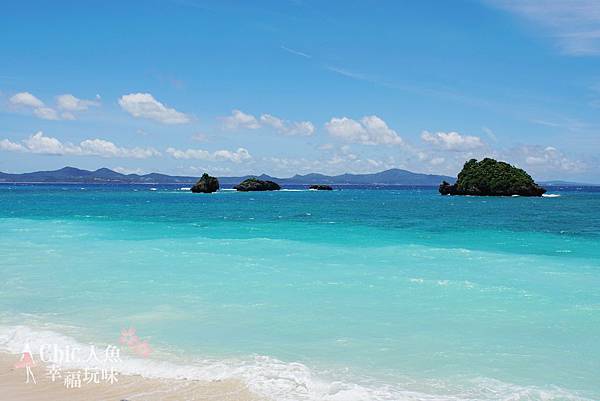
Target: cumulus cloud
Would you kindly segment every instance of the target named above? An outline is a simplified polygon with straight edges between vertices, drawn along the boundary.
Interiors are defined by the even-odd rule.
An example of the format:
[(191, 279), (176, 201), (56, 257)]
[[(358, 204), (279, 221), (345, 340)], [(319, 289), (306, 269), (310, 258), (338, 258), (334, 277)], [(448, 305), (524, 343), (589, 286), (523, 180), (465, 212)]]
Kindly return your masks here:
[(259, 119), (253, 115), (245, 113), (239, 110), (235, 109), (230, 116), (222, 118), (224, 128), (229, 130), (242, 129), (258, 129), (262, 127), (268, 127), (272, 128), (279, 133), (286, 135), (290, 135), (309, 136), (313, 134), (315, 130), (313, 123), (309, 121), (290, 121), (279, 118), (270, 114), (262, 114)]
[(96, 106), (100, 106), (98, 101), (87, 100), (78, 98), (71, 94), (63, 94), (56, 97), (57, 107), (62, 110), (65, 110), (71, 112), (80, 111), (84, 111), (89, 109), (89, 107)]
[(119, 147), (109, 141), (101, 139), (88, 139), (81, 142), (79, 146), (81, 149), (82, 155), (95, 155), (103, 157), (117, 157), (130, 158), (143, 159), (155, 156), (160, 156), (161, 153), (152, 148), (139, 148), (141, 147), (127, 148)]
[(114, 167), (112, 170), (119, 173), (127, 175), (132, 174), (142, 175), (147, 173), (142, 169), (138, 168), (130, 168), (124, 167), (118, 166), (120, 167)]
[(0, 140), (0, 149), (7, 151), (17, 151), (37, 154), (56, 155), (97, 156), (108, 158), (117, 157), (142, 159), (160, 155), (160, 153), (152, 148), (142, 148), (138, 147), (130, 148), (119, 147), (113, 143), (109, 141), (101, 139), (86, 139), (78, 144), (74, 144), (67, 142), (63, 142), (58, 139), (53, 137), (46, 136), (40, 131), (19, 143), (15, 143), (7, 139)]
[(453, 151), (469, 151), (482, 148), (486, 146), (480, 138), (476, 136), (462, 135), (456, 132), (449, 132), (447, 133), (443, 132), (431, 133), (425, 130), (420, 137), (423, 141), (441, 149)]
[(7, 139), (4, 139), (0, 140), (0, 150), (9, 151), (26, 151), (26, 148), (22, 145), (18, 143), (13, 142)]
[(9, 100), (9, 102), (14, 105), (24, 106), (33, 108), (37, 108), (44, 107), (44, 103), (39, 99), (30, 93), (28, 92), (23, 92), (13, 95)]
[(118, 101), (121, 108), (136, 118), (146, 118), (166, 124), (182, 124), (187, 123), (191, 120), (187, 115), (172, 108), (167, 107), (163, 104), (155, 99), (150, 93), (131, 93), (133, 94), (123, 95)]
[(51, 108), (46, 106), (41, 100), (32, 94), (28, 92), (22, 92), (14, 95), (9, 99), (11, 105), (17, 108), (22, 108), (29, 109), (34, 112), (32, 113), (39, 118), (49, 120), (58, 120), (62, 118), (57, 111)]
[[(51, 108), (47, 107), (41, 107), (39, 108), (35, 108), (33, 112), (38, 117), (42, 119), (51, 120), (60, 120), (61, 118), (57, 111)], [(65, 119), (70, 120), (74, 119), (75, 118), (71, 114), (67, 114)]]
[(315, 130), (314, 125), (309, 121), (298, 121), (296, 122), (283, 120), (277, 117), (273, 116), (269, 114), (263, 114), (260, 118), (261, 124), (274, 128), (276, 131), (285, 135), (292, 135), (309, 136), (313, 134)]
[(63, 94), (56, 97), (57, 104), (56, 108), (49, 107), (45, 103), (35, 96), (28, 92), (21, 92), (12, 96), (9, 100), (12, 106), (30, 109), (36, 117), (48, 120), (76, 120), (74, 112), (87, 110), (92, 105), (96, 106), (100, 103), (93, 101), (80, 99), (70, 94)]
[(44, 136), (43, 132), (40, 131), (26, 139), (22, 141), (27, 151), (27, 152), (39, 154), (61, 155), (68, 154), (74, 154), (78, 151), (77, 147), (70, 144), (64, 144), (59, 140), (57, 138)]
[(239, 148), (235, 151), (223, 150), (218, 150), (214, 152), (210, 152), (202, 149), (191, 149), (181, 150), (170, 147), (165, 151), (175, 159), (192, 159), (210, 161), (230, 161), (236, 163), (240, 163), (251, 160), (252, 158), (249, 152), (244, 148)]
[(360, 122), (346, 117), (338, 118), (333, 118), (325, 124), (325, 128), (331, 135), (337, 137), (346, 141), (368, 145), (376, 145), (380, 144), (387, 145), (404, 145), (403, 139), (380, 118), (373, 115), (363, 117)]
[(248, 114), (234, 108), (231, 115), (226, 117), (222, 118), (223, 122), (223, 127), (230, 130), (241, 129), (257, 129), (261, 127), (258, 121), (254, 115)]
[(580, 172), (585, 170), (586, 164), (581, 161), (568, 158), (565, 154), (554, 147), (550, 146), (545, 147), (539, 146), (520, 146), (514, 153), (529, 166), (540, 168), (547, 170), (555, 170), (567, 172)]

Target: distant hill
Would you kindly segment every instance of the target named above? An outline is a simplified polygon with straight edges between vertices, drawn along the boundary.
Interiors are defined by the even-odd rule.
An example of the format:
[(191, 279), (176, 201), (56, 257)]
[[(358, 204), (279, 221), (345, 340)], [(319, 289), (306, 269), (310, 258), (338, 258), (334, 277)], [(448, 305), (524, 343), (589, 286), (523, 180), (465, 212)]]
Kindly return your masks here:
[[(257, 176), (250, 175), (241, 177), (218, 177), (223, 186), (230, 186), (238, 183), (249, 177), (256, 177), (260, 179), (274, 181), (282, 185), (326, 184), (341, 185), (395, 185), (438, 186), (442, 181), (455, 182), (454, 177), (416, 173), (400, 169), (391, 169), (382, 172), (369, 174), (346, 174), (331, 176), (314, 173), (303, 175), (298, 175), (288, 178), (282, 178), (272, 177), (264, 174)], [(54, 171), (42, 171), (19, 174), (0, 173), (0, 182), (21, 183), (103, 183), (111, 184), (124, 183), (132, 184), (136, 183), (145, 184), (194, 184), (199, 177), (181, 176), (173, 176), (156, 173), (142, 175), (136, 174), (122, 174), (106, 168), (91, 171), (70, 167), (65, 167)]]
[(61, 169), (52, 171), (42, 171), (19, 174), (9, 174), (0, 172), (0, 182), (31, 183), (191, 183), (197, 180), (193, 177), (189, 177), (171, 176), (154, 173), (144, 175), (132, 174), (122, 174), (106, 168), (102, 168), (94, 171), (90, 171), (71, 167), (65, 167)]
[(400, 169), (391, 169), (380, 172), (368, 174), (345, 174), (334, 176), (329, 176), (315, 173), (304, 175), (296, 175), (290, 178), (284, 179), (278, 179), (283, 183), (316, 184), (355, 185), (409, 185), (438, 186), (443, 180), (455, 182), (454, 177), (416, 173)]
[(558, 180), (555, 180), (551, 181), (541, 181), (539, 184), (543, 186), (566, 187), (586, 187), (597, 186), (597, 184), (582, 183), (576, 182), (564, 181)]

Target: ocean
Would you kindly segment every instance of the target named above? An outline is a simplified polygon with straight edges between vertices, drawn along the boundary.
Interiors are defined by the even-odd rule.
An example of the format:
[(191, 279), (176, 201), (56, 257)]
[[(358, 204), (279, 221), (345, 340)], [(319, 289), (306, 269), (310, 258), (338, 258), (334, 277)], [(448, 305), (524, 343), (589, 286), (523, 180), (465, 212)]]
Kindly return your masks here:
[(146, 359), (123, 351), (127, 371), (154, 377), (181, 377), (206, 379), (241, 378), (254, 391), (279, 401), (296, 400), (442, 400), (600, 400), (600, 192), (598, 188), (552, 188), (549, 192), (560, 196), (536, 198), (441, 197), (434, 188), (345, 188), (333, 191), (286, 190), (262, 193), (243, 193), (227, 190), (212, 194), (195, 194), (174, 185), (0, 185), (0, 197), (0, 350), (19, 353), (26, 342), (52, 342), (64, 344), (118, 344), (122, 329), (132, 327), (153, 349)]

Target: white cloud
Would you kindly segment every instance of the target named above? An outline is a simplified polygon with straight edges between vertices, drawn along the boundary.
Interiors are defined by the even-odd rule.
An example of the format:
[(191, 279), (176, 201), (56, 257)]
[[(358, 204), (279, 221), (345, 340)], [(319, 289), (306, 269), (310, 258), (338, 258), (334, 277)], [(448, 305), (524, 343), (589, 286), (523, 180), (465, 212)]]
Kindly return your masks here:
[(579, 160), (574, 160), (569, 158), (556, 148), (551, 146), (544, 147), (540, 146), (522, 146), (513, 151), (519, 159), (523, 160), (527, 165), (545, 170), (571, 172), (578, 172), (585, 171), (586, 167), (585, 163)]
[(44, 103), (39, 99), (30, 93), (28, 92), (22, 92), (14, 95), (9, 99), (10, 103), (14, 105), (24, 106), (34, 108), (39, 108), (44, 106)]
[(9, 151), (26, 151), (26, 148), (22, 145), (18, 143), (13, 142), (7, 139), (4, 139), (0, 140), (0, 150)]
[(160, 156), (159, 152), (152, 148), (139, 148), (141, 147), (127, 148), (119, 147), (109, 141), (101, 139), (88, 139), (81, 142), (79, 146), (83, 155), (95, 155), (103, 157), (117, 157), (130, 158), (143, 159), (155, 156)]
[(76, 154), (78, 149), (74, 146), (69, 144), (64, 144), (56, 138), (44, 136), (43, 132), (40, 131), (23, 141), (24, 144), (28, 152), (32, 153), (41, 154), (61, 155), (68, 154)]
[(223, 124), (224, 128), (232, 130), (239, 129), (257, 129), (261, 127), (256, 117), (250, 114), (247, 114), (239, 110), (233, 109), (231, 116), (223, 117)]
[(445, 158), (443, 157), (434, 157), (428, 162), (432, 165), (435, 166), (443, 164), (445, 162)]
[(63, 112), (60, 112), (53, 108), (48, 106), (38, 98), (28, 92), (21, 92), (12, 96), (8, 101), (14, 106), (23, 107), (31, 109), (36, 117), (47, 120), (75, 120), (76, 118), (73, 112), (86, 110), (90, 106), (95, 105), (96, 107), (100, 103), (92, 101), (79, 99), (72, 95), (68, 94), (61, 95), (56, 98), (57, 102), (57, 108)]
[(242, 129), (258, 129), (262, 127), (268, 127), (272, 128), (279, 133), (286, 135), (310, 136), (314, 133), (315, 128), (311, 121), (290, 121), (281, 119), (270, 114), (262, 114), (259, 119), (253, 115), (245, 113), (239, 110), (235, 109), (230, 116), (222, 118), (224, 128), (229, 130)]
[[(37, 108), (33, 111), (36, 116), (42, 119), (51, 120), (60, 120), (60, 117), (56, 110), (53, 109), (48, 107), (39, 107), (41, 108)], [(66, 119), (70, 119), (72, 118), (68, 118)]]
[(232, 169), (226, 166), (218, 166), (213, 165), (209, 166), (188, 166), (182, 169), (184, 172), (184, 174), (189, 174), (194, 175), (198, 173), (202, 174), (209, 171), (213, 174), (227, 175), (231, 175)]
[(421, 136), (422, 140), (438, 148), (453, 151), (468, 151), (478, 149), (484, 147), (485, 145), (481, 139), (476, 136), (462, 135), (456, 132), (447, 132), (449, 133), (439, 132), (434, 134), (424, 130)]
[(118, 147), (113, 143), (109, 141), (101, 139), (86, 139), (78, 144), (64, 143), (56, 138), (46, 136), (40, 131), (21, 142), (22, 144), (12, 142), (6, 139), (0, 141), (0, 149), (10, 151), (18, 151), (37, 154), (58, 155), (93, 156), (98, 156), (108, 158), (117, 157), (142, 159), (160, 155), (160, 153), (154, 149), (150, 148), (141, 148), (137, 147), (131, 148)]
[(246, 148), (239, 148), (235, 151), (223, 150), (218, 150), (214, 152), (210, 152), (202, 149), (191, 149), (181, 150), (170, 147), (165, 151), (175, 159), (193, 159), (209, 161), (230, 161), (235, 163), (239, 163), (251, 160), (252, 157)]
[(359, 121), (354, 120), (346, 117), (338, 118), (333, 118), (325, 124), (326, 130), (332, 135), (347, 141), (357, 143), (369, 145), (375, 145), (379, 144), (388, 145), (404, 145), (403, 139), (380, 118), (374, 115), (364, 117)]
[(260, 121), (264, 124), (272, 127), (278, 131), (283, 131), (285, 130), (285, 126), (283, 120), (280, 119), (269, 114), (264, 114), (260, 117)]
[(309, 121), (297, 121), (299, 122), (286, 121), (274, 116), (267, 114), (263, 114), (260, 118), (260, 122), (264, 125), (269, 126), (275, 129), (276, 131), (285, 135), (290, 135), (309, 136), (313, 134), (315, 130), (314, 125)]
[[(268, 157), (258, 160), (267, 164), (259, 164), (264, 170), (280, 176), (290, 176), (295, 174), (318, 173), (332, 175), (347, 173), (367, 173), (380, 171), (395, 167), (400, 167), (398, 162), (391, 156), (384, 157), (380, 154), (374, 157), (364, 157), (350, 152), (350, 148), (340, 148), (338, 152), (326, 157), (314, 159), (277, 157)], [(275, 174), (273, 170), (277, 171)]]
[(278, 170), (283, 171), (288, 174), (296, 174), (300, 172), (314, 172), (314, 170), (319, 168), (321, 165), (320, 161), (316, 160), (310, 160), (303, 158), (295, 159), (297, 158), (275, 157), (269, 157), (261, 159), (265, 162), (270, 166), (275, 166)]
[(552, 146), (522, 145), (513, 148), (495, 149), (487, 147), (460, 152), (449, 151), (445, 148), (430, 150), (421, 150), (416, 153), (415, 163), (410, 163), (409, 169), (416, 171), (421, 171), (430, 173), (454, 175), (460, 171), (466, 160), (473, 158), (480, 160), (486, 157), (504, 161), (522, 167), (533, 176), (553, 179), (587, 171), (589, 167), (589, 160), (578, 160), (567, 155)]
[(122, 109), (137, 118), (144, 118), (154, 120), (166, 124), (182, 124), (187, 123), (191, 120), (187, 115), (172, 108), (167, 107), (163, 104), (155, 99), (150, 93), (132, 93), (121, 97), (118, 102)]
[(80, 99), (71, 94), (63, 94), (56, 97), (57, 103), (57, 107), (62, 110), (71, 111), (69, 112), (78, 111), (83, 111), (87, 110), (90, 106), (99, 106), (99, 102), (90, 100)]
[(241, 163), (241, 162), (250, 160), (251, 156), (249, 152), (244, 148), (239, 148), (234, 152), (227, 150), (220, 150), (216, 151), (213, 155), (215, 160), (228, 160), (237, 163)]
[(515, 14), (539, 25), (555, 39), (558, 45), (564, 53), (572, 55), (600, 55), (600, 2), (596, 0), (572, 0), (568, 1), (562, 0), (486, 0), (491, 4)]
[(116, 167), (115, 167), (112, 170), (119, 173), (127, 175), (132, 174), (142, 175), (147, 173), (145, 171), (139, 168)]
[(39, 118), (49, 120), (60, 120), (61, 116), (55, 110), (51, 108), (46, 106), (40, 99), (28, 92), (23, 92), (13, 95), (9, 100), (12, 106), (30, 109), (34, 112), (32, 113)]

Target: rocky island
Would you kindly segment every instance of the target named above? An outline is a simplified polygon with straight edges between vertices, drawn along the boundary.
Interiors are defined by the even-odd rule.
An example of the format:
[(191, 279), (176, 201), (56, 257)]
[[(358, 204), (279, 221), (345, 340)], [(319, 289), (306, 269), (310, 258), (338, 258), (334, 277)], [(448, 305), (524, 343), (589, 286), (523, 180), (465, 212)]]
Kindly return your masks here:
[(311, 190), (322, 190), (331, 191), (333, 188), (331, 186), (322, 184), (313, 184), (315, 185), (310, 185), (309, 188)]
[(191, 191), (195, 193), (209, 193), (216, 192), (219, 188), (219, 182), (217, 178), (211, 176), (206, 173), (204, 173), (194, 186), (191, 187)]
[(282, 188), (278, 184), (272, 181), (265, 180), (265, 181), (254, 178), (248, 178), (232, 188), (237, 189), (235, 190), (245, 192), (250, 191), (270, 191), (279, 190)]
[(486, 158), (479, 162), (475, 158), (466, 162), (462, 170), (458, 175), (456, 183), (452, 185), (445, 181), (439, 186), (439, 192), (443, 195), (463, 195), (486, 196), (511, 196), (515, 195), (524, 196), (541, 196), (547, 191), (535, 183), (531, 176), (521, 169), (513, 166), (505, 162), (499, 161), (490, 158)]

